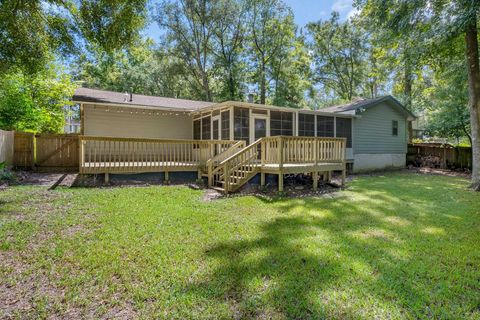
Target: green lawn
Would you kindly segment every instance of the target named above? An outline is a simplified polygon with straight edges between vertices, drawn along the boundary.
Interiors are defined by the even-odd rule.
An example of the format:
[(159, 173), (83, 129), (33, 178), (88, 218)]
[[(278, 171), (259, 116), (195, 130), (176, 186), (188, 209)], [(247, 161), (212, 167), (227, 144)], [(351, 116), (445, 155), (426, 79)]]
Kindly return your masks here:
[(393, 173), (382, 176), (360, 177), (349, 183), (349, 190), (336, 193), (336, 197), (268, 200), (251, 196), (202, 202), (202, 191), (181, 187), (136, 187), (93, 189), (59, 189), (49, 192), (43, 187), (13, 187), (0, 192), (0, 318), (12, 315), (22, 318), (58, 317), (190, 318), (451, 318), (480, 319), (480, 194), (468, 191), (468, 180), (452, 177)]

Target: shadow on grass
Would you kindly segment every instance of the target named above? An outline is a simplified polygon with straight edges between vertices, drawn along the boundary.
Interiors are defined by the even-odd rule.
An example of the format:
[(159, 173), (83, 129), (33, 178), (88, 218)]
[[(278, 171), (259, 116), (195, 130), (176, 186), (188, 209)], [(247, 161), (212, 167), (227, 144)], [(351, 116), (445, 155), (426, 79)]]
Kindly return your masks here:
[[(411, 189), (414, 184), (406, 184), (398, 188), (382, 182), (355, 187), (356, 200), (352, 201), (348, 196), (330, 200), (316, 199), (279, 200), (261, 199), (278, 208), (283, 215), (261, 226), (261, 234), (258, 238), (233, 240), (216, 244), (205, 252), (207, 259), (215, 260), (218, 267), (208, 278), (189, 286), (187, 290), (208, 299), (214, 298), (228, 305), (234, 318), (320, 318), (325, 317), (358, 318), (364, 317), (362, 307), (352, 306), (362, 300), (373, 311), (383, 313), (385, 317), (401, 317), (407, 314), (411, 317), (430, 317), (431, 298), (428, 291), (418, 288), (429, 288), (427, 261), (423, 251), (418, 252), (411, 247), (413, 241), (428, 241), (428, 237), (439, 236), (424, 234), (423, 229), (437, 230), (445, 226), (435, 221), (444, 222), (452, 219), (447, 217), (436, 217), (430, 200), (418, 198), (418, 194), (425, 191), (421, 185), (416, 185), (417, 191)], [(347, 293), (346, 301), (340, 302), (330, 295), (337, 291)], [(447, 182), (437, 188), (450, 187)], [(418, 286), (417, 281), (426, 281)]]

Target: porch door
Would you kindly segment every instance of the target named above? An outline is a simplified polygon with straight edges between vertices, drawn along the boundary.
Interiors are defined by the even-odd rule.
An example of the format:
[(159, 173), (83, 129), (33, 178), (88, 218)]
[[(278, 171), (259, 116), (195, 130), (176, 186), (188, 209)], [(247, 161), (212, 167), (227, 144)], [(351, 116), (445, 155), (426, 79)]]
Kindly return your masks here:
[[(254, 116), (252, 121), (253, 125), (251, 128), (251, 143), (255, 142), (256, 141), (261, 138), (268, 136), (268, 118), (265, 116)], [(258, 159), (261, 159), (261, 147), (262, 146), (258, 145)]]
[(220, 116), (216, 116), (212, 118), (212, 140), (219, 140), (221, 139), (220, 122)]
[[(216, 116), (212, 118), (212, 140), (219, 140), (221, 139), (220, 116)], [(221, 151), (220, 145), (215, 145), (214, 154), (215, 155), (219, 154)]]
[(253, 142), (263, 137), (266, 137), (267, 135), (267, 119), (265, 118), (259, 118), (255, 117), (254, 120), (254, 137)]

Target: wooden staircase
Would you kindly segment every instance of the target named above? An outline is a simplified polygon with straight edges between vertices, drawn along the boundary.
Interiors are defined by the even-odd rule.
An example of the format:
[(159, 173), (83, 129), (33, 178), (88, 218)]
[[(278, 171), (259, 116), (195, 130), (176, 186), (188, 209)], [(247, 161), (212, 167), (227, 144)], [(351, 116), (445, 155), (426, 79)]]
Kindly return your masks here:
[(225, 193), (235, 192), (252, 178), (259, 172), (259, 148), (262, 138), (247, 146), (234, 145), (223, 153), (233, 152), (229, 149), (237, 149), (237, 151), (227, 157), (223, 160), (219, 162), (212, 161), (208, 167), (209, 187), (216, 189)]
[(313, 188), (317, 189), (319, 172), (325, 173), (337, 170), (342, 172), (342, 185), (344, 184), (346, 171), (345, 154), (346, 138), (316, 137), (294, 137), (276, 136), (261, 138), (246, 147), (243, 141), (237, 142), (214, 157), (207, 162), (208, 178), (208, 186), (226, 193), (235, 192), (257, 174), (261, 172), (261, 184), (265, 184), (265, 174), (276, 174), (279, 178), (279, 191), (283, 191), (283, 175), (288, 174), (295, 174), (308, 172), (312, 174)]

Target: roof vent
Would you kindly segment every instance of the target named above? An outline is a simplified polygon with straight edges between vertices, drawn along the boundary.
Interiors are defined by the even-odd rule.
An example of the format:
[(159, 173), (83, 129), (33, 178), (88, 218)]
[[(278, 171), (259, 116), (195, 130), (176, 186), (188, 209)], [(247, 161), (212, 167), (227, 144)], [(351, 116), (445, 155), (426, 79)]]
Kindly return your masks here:
[(249, 104), (250, 103), (254, 103), (254, 95), (253, 93), (249, 93), (248, 96), (247, 100)]

